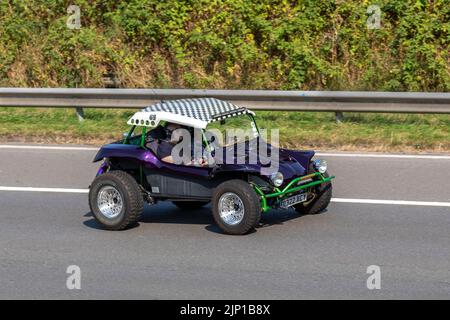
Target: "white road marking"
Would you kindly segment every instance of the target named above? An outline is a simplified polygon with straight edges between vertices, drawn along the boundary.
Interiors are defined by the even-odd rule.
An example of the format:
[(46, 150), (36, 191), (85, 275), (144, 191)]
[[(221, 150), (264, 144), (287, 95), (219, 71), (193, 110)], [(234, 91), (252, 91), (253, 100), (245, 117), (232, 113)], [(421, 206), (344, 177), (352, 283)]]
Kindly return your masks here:
[[(365, 199), (336, 198), (332, 198), (331, 201), (338, 203), (346, 203), (369, 204), (399, 205), (424, 206), (450, 207), (450, 202), (417, 201), (395, 200), (387, 200)], [(78, 193), (85, 194), (89, 192), (89, 189), (81, 189), (59, 188), (48, 188), (26, 187), (14, 187), (0, 186), (0, 191), (30, 192), (39, 192), (62, 193)]]
[(330, 201), (340, 203), (347, 203), (368, 204), (372, 204), (395, 205), (399, 205), (422, 206), (427, 206), (446, 207), (450, 207), (450, 202), (442, 202), (420, 201), (416, 201), (394, 200), (387, 200), (365, 199), (357, 199), (337, 198), (332, 198)]
[(93, 147), (79, 147), (59, 146), (39, 146), (35, 145), (31, 146), (23, 145), (0, 145), (0, 149), (15, 149), (36, 150), (54, 150), (75, 151), (95, 151), (99, 150), (99, 148)]
[(27, 187), (14, 187), (0, 186), (0, 191), (6, 191), (27, 192), (41, 192), (62, 193), (87, 193), (90, 191), (87, 189), (79, 189), (59, 188), (47, 188)]
[(442, 155), (422, 155), (418, 154), (418, 155), (395, 154), (373, 154), (367, 153), (369, 154), (346, 153), (324, 153), (318, 152), (314, 155), (318, 156), (329, 157), (349, 157), (356, 158), (354, 157), (365, 158), (387, 158), (410, 159), (418, 159), (441, 160), (450, 160), (450, 156)]
[[(370, 158), (382, 158), (415, 159), (443, 160), (450, 160), (450, 155), (444, 155), (406, 154), (389, 154), (355, 153), (339, 153), (317, 152), (315, 156), (332, 157), (347, 157)], [(39, 150), (72, 151), (98, 151), (100, 147), (82, 147), (60, 146), (50, 146), (28, 145), (0, 145), (0, 149), (6, 149)]]

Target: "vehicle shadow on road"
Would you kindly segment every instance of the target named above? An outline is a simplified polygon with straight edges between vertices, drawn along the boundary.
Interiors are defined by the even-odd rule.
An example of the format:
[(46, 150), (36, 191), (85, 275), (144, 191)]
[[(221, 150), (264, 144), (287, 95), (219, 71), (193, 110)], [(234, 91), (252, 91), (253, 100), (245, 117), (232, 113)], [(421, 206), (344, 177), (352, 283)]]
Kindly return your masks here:
[[(215, 224), (212, 215), (210, 205), (200, 209), (188, 210), (184, 210), (172, 205), (157, 205), (153, 206), (145, 206), (144, 212), (138, 224), (166, 223), (169, 224), (192, 224), (205, 225), (206, 230), (214, 233), (223, 234), (222, 230)], [(258, 229), (266, 228), (275, 225), (280, 225), (288, 221), (295, 219), (301, 218), (305, 215), (300, 214), (293, 210), (274, 210), (262, 214), (261, 220), (256, 229), (251, 232), (252, 233), (257, 232)], [(84, 225), (90, 228), (97, 229), (103, 229), (95, 220), (91, 212), (88, 212), (83, 216), (90, 219), (83, 222)], [(326, 210), (320, 214), (326, 214)], [(134, 229), (137, 225), (129, 229)]]
[(256, 228), (264, 228), (269, 227), (275, 225), (280, 225), (288, 221), (301, 218), (307, 215), (303, 214), (300, 214), (294, 210), (272, 210), (272, 211), (265, 213), (262, 214), (262, 217), (258, 227)]
[[(304, 215), (300, 214), (293, 210), (274, 210), (267, 213), (262, 214), (260, 222), (257, 227), (246, 234), (256, 233), (258, 230), (276, 225), (281, 225), (285, 222), (303, 217)], [(222, 230), (214, 224), (205, 227), (205, 229), (211, 232), (223, 234)]]
[[(192, 210), (184, 210), (170, 204), (168, 205), (160, 205), (158, 204), (154, 206), (145, 206), (143, 214), (139, 222), (139, 224), (155, 224), (159, 223), (176, 224), (187, 224), (212, 225), (214, 224), (210, 206), (204, 208)], [(83, 216), (90, 219), (83, 222), (84, 225), (90, 228), (97, 229), (102, 229), (101, 225), (94, 219), (92, 212), (88, 212)], [(138, 224), (137, 224), (129, 229), (135, 228)]]
[(154, 210), (153, 211), (151, 207), (147, 207), (140, 221), (142, 223), (162, 223), (185, 224), (210, 224), (214, 223), (213, 218), (211, 214), (211, 210), (210, 206), (205, 206), (204, 208), (188, 210), (179, 208), (173, 205), (168, 205), (158, 210)]

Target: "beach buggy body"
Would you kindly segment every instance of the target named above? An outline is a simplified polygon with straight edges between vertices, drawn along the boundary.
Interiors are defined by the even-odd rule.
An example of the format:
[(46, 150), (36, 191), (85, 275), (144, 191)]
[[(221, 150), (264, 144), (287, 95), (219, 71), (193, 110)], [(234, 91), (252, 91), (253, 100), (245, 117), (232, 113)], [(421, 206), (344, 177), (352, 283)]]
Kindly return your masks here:
[[(95, 218), (106, 230), (122, 230), (136, 224), (139, 220), (144, 208), (144, 203), (153, 204), (162, 201), (169, 201), (184, 210), (194, 210), (211, 203), (212, 214), (216, 223), (226, 234), (245, 234), (257, 226), (263, 213), (273, 209), (281, 208), (286, 209), (291, 207), (303, 214), (314, 214), (323, 211), (329, 204), (332, 193), (331, 176), (328, 175), (326, 162), (322, 160), (313, 160), (314, 152), (289, 150), (272, 146), (263, 140), (255, 121), (253, 112), (230, 103), (212, 98), (201, 98), (160, 102), (134, 114), (127, 123), (132, 127), (124, 139), (104, 146), (99, 150), (94, 161), (103, 161), (94, 180), (90, 186), (89, 199), (90, 208)], [(175, 123), (189, 130), (197, 130), (201, 136), (201, 149), (212, 157), (217, 153), (232, 155), (224, 161), (209, 161), (206, 166), (195, 162), (188, 164), (169, 163), (162, 160), (150, 146), (152, 142), (164, 140), (167, 135), (163, 127), (169, 123)], [(232, 143), (220, 145), (214, 143), (207, 130), (210, 126), (219, 128), (233, 122), (239, 125), (249, 126), (252, 135), (241, 141), (235, 139)], [(262, 145), (267, 148), (266, 157), (277, 153), (277, 166), (271, 173), (268, 169), (268, 165), (257, 152)], [(249, 163), (248, 159), (257, 159), (253, 163)]]

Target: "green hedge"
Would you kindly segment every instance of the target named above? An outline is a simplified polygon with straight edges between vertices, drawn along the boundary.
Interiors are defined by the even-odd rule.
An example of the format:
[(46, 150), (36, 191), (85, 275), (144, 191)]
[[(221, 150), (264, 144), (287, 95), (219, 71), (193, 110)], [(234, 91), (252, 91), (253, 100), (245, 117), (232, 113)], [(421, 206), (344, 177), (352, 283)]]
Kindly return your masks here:
[[(390, 0), (371, 1), (359, 0), (304, 0), (300, 1), (270, 0), (131, 0), (127, 1), (81, 0), (38, 0), (32, 1), (8, 0), (0, 1), (0, 86), (47, 87), (103, 87), (102, 74), (114, 72), (124, 87), (248, 88), (255, 89), (428, 91), (450, 91), (450, 0)], [(66, 28), (67, 8), (71, 3), (81, 7), (81, 29), (73, 30)], [(367, 7), (375, 3), (381, 7), (381, 29), (368, 30), (366, 23), (368, 18)]]

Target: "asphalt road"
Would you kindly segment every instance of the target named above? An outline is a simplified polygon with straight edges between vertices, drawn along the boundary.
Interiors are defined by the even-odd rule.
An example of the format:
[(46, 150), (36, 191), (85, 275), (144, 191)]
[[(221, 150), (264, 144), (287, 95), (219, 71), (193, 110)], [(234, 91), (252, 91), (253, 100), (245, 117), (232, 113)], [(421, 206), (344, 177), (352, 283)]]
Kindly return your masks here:
[[(247, 236), (226, 236), (214, 225), (209, 208), (190, 212), (180, 210), (170, 204), (162, 203), (145, 209), (144, 217), (139, 226), (126, 231), (114, 232), (100, 230), (90, 214), (86, 194), (12, 191), (0, 191), (0, 299), (74, 298), (201, 299), (364, 299), (406, 298), (419, 299), (450, 299), (450, 206), (444, 206), (450, 202), (450, 158), (401, 158), (342, 156), (324, 156), (328, 160), (331, 172), (337, 176), (334, 185), (334, 198), (439, 202), (434, 206), (333, 202), (325, 213), (313, 216), (300, 216), (293, 211), (274, 211), (263, 216), (263, 225)], [(0, 187), (87, 188), (96, 173), (97, 165), (91, 163), (95, 150), (32, 150), (0, 148)], [(81, 270), (81, 290), (69, 290), (66, 286), (68, 265), (78, 265)], [(375, 264), (381, 269), (381, 290), (367, 290), (367, 268)]]

